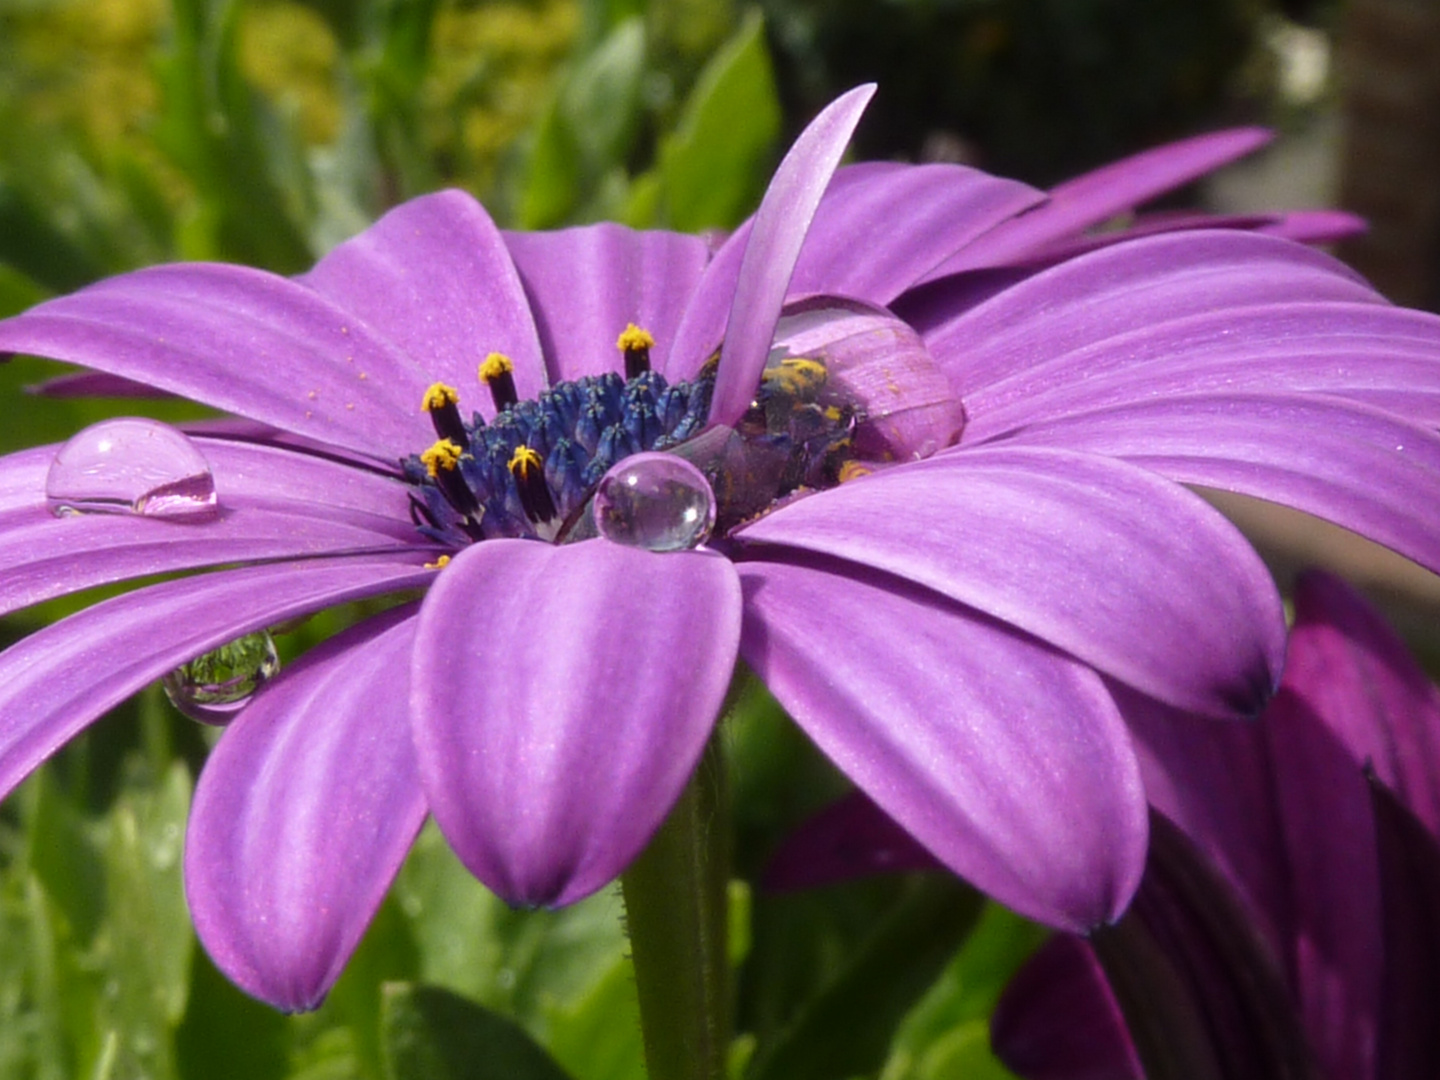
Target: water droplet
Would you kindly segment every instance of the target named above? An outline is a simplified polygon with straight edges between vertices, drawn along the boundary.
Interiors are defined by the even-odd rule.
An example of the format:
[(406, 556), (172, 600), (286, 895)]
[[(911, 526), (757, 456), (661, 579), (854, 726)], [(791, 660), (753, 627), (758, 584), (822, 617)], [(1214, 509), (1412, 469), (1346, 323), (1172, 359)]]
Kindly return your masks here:
[(653, 452), (631, 455), (612, 467), (599, 482), (593, 501), (594, 520), (600, 534), (613, 542), (660, 552), (684, 550), (699, 546), (709, 537), (715, 521), (716, 507), (714, 495), (704, 475), (694, 465), (672, 454)]
[(122, 418), (104, 421), (83, 429), (62, 446), (51, 463), (46, 480), (46, 501), (57, 516), (88, 513), (130, 514), (166, 518), (195, 518), (212, 516), (216, 511), (216, 494), (212, 472), (203, 454), (184, 433), (159, 421), (137, 418)]
[(273, 638), (264, 630), (242, 637), (190, 661), (165, 676), (161, 683), (171, 702), (185, 715), (200, 722), (220, 726), (227, 724), (249, 701), (264, 683), (278, 673), (280, 662)]

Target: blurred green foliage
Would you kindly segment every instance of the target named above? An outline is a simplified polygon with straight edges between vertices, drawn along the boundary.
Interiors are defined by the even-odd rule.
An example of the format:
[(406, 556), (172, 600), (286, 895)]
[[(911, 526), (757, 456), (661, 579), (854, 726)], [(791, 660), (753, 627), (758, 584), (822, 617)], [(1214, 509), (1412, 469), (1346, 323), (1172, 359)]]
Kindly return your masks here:
[[(0, 316), (108, 274), (172, 258), (226, 259), (293, 273), (400, 201), (451, 184), (475, 192), (504, 226), (538, 228), (609, 218), (640, 227), (729, 229), (754, 207), (782, 144), (829, 95), (866, 78), (883, 84), (858, 144), (866, 156), (916, 156), (934, 133), (960, 135), (985, 159), (1044, 178), (1170, 132), (1223, 109), (1257, 11), (1245, 0), (1215, 4), (1048, 0), (765, 0), (763, 10), (707, 0), (0, 0)], [(512, 911), (476, 883), (427, 827), (348, 971), (318, 1013), (288, 1018), (246, 998), (215, 969), (188, 929), (179, 867), (189, 795), (215, 733), (181, 718), (154, 687), (80, 736), (0, 807), (0, 1076), (21, 1078), (318, 1080), (440, 1077), (635, 1080), (645, 1074), (633, 980), (615, 891), (557, 913)], [(1006, 1075), (989, 1054), (985, 1023), (1001, 986), (1043, 933), (944, 878), (890, 878), (777, 897), (756, 884), (778, 839), (845, 786), (764, 692), (752, 687), (724, 728), (736, 793), (732, 952), (739, 995), (733, 1076), (945, 1080)], [(175, 422), (204, 414), (187, 403), (29, 399), (22, 388), (56, 372), (56, 365), (21, 358), (0, 367), (0, 452), (60, 439), (103, 416), (140, 410)], [(358, 615), (328, 612), (280, 638), (289, 657)], [(74, 597), (5, 620), (3, 643), (78, 607)]]

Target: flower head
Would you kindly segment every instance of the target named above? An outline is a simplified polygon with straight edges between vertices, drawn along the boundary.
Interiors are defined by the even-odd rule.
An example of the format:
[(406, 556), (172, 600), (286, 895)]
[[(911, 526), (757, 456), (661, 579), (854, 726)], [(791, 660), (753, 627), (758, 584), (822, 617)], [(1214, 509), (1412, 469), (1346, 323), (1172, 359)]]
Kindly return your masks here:
[[(474, 874), (513, 903), (564, 904), (601, 887), (634, 857), (676, 798), (713, 725), (740, 655), (826, 753), (939, 860), (1021, 911), (1075, 929), (1114, 919), (1133, 893), (1145, 855), (1146, 800), (1115, 686), (1206, 716), (1254, 715), (1277, 682), (1285, 628), (1272, 581), (1238, 533), (1183, 483), (1229, 487), (1322, 513), (1439, 567), (1440, 441), (1431, 431), (1438, 320), (1392, 308), (1342, 266), (1263, 229), (1318, 236), (1338, 222), (1246, 221), (1248, 231), (1158, 224), (1138, 238), (1083, 239), (1085, 228), (1256, 145), (1253, 131), (1197, 139), (1044, 193), (958, 166), (835, 165), (870, 92), (862, 88), (825, 109), (782, 163), (756, 216), (713, 254), (700, 238), (602, 225), (549, 233), (501, 233), (471, 198), (451, 191), (405, 203), (295, 280), (233, 266), (182, 263), (112, 278), (0, 324), (0, 349), (66, 359), (93, 370), (80, 387), (153, 386), (241, 417), (188, 433), (214, 478), (215, 507), (184, 522), (140, 513), (55, 515), (44, 495), (53, 446), (0, 462), (1, 601), (7, 609), (101, 583), (200, 567), (212, 572), (137, 589), (43, 629), (0, 656), (0, 791), (113, 704), (201, 653), (294, 616), (363, 596), (424, 594), (336, 637), (269, 682), (236, 714), (199, 780), (186, 849), (187, 888), (198, 931), (221, 967), (249, 991), (290, 1009), (314, 1005), (338, 974), (428, 811)], [(633, 457), (636, 485), (601, 494), (598, 483)], [(713, 532), (684, 531), (713, 504)], [(688, 462), (673, 477), (652, 455)]]

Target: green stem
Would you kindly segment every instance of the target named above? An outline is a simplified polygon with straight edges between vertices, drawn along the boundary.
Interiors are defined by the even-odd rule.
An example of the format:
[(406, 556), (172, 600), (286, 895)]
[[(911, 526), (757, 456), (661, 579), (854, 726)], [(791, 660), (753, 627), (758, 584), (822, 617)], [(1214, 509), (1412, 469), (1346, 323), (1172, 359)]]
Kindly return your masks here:
[(728, 813), (725, 767), (716, 738), (712, 738), (694, 774), (671, 813), (647, 848), (623, 875), (622, 884), (650, 1080), (724, 1080), (730, 1033), (730, 1012), (727, 947)]

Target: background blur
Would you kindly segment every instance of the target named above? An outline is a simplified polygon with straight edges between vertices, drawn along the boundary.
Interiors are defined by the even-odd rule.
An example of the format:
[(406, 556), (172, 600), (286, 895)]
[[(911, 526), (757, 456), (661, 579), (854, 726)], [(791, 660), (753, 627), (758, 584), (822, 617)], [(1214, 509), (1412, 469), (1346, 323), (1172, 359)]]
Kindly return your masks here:
[[(1422, 0), (870, 0), (510, 0), (0, 0), (0, 316), (110, 274), (168, 259), (223, 259), (294, 273), (401, 200), (451, 184), (476, 193), (503, 226), (538, 229), (601, 219), (686, 230), (729, 229), (751, 211), (781, 150), (823, 103), (862, 80), (881, 84), (854, 144), (857, 157), (965, 162), (1044, 185), (1131, 150), (1228, 123), (1270, 123), (1282, 133), (1274, 148), (1177, 200), (1229, 210), (1345, 204), (1373, 218), (1372, 236), (1344, 252), (1398, 302), (1436, 307), (1440, 152), (1439, 13)], [(427, 830), (345, 978), (319, 1013), (289, 1019), (247, 1000), (214, 971), (189, 932), (178, 869), (189, 791), (214, 733), (180, 718), (155, 688), (77, 741), (0, 807), (0, 1078), (205, 1078), (550, 1077), (517, 1064), (533, 1038), (578, 1080), (639, 1080), (642, 1052), (616, 897), (608, 893), (562, 913), (512, 913), (477, 885)], [(958, 954), (967, 925), (945, 883), (866, 882), (807, 896), (769, 897), (750, 887), (775, 839), (841, 787), (768, 699), (744, 700), (728, 728), (739, 813), (732, 954), (743, 993), (733, 1073), (757, 1079), (865, 1075), (904, 1080), (1007, 1076), (988, 1054), (984, 1024), (999, 988), (1042, 933), (996, 908)], [(1280, 569), (1319, 553), (1388, 596), (1416, 630), (1433, 622), (1434, 579), (1330, 533), (1235, 506)], [(0, 451), (62, 439), (104, 415), (140, 410), (172, 420), (199, 415), (185, 404), (36, 399), (22, 390), (58, 369), (20, 358), (0, 369)], [(24, 612), (0, 625), (6, 643), (96, 597), (89, 595)], [(287, 655), (334, 631), (344, 611), (284, 634)]]

